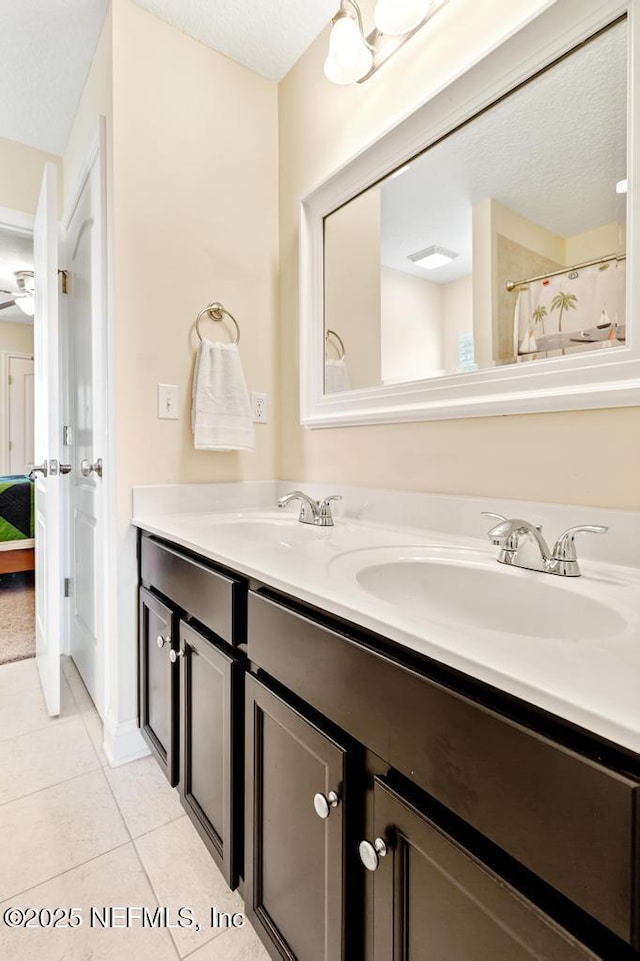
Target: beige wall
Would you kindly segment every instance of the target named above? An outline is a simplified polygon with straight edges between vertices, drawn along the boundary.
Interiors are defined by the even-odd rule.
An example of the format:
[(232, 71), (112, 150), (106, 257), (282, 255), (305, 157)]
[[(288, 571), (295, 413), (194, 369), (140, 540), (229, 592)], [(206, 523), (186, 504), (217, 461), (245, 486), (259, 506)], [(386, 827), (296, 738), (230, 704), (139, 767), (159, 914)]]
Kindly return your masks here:
[(358, 428), (306, 430), (298, 425), (297, 303), (298, 287), (298, 206), (300, 198), (370, 142), (514, 30), (545, 3), (541, 0), (498, 0), (491, 4), (479, 4), (473, 0), (458, 0), (439, 13), (432, 25), (420, 33), (367, 83), (345, 88), (332, 85), (322, 75), (329, 33), (325, 30), (280, 85), (280, 193), (282, 428), (280, 448), (280, 476), (304, 480), (331, 481), (457, 493), (640, 509), (640, 446), (635, 442), (640, 432), (639, 408), (520, 416)]
[(33, 324), (15, 323), (0, 320), (0, 352), (7, 351), (14, 351), (20, 353), (33, 353)]
[[(275, 472), (273, 437), (277, 415), (274, 378), (278, 256), (277, 213), (277, 86), (197, 42), (126, 0), (115, 0), (113, 7), (114, 76), (114, 221), (116, 350), (119, 484), (124, 496), (133, 484), (205, 481), (272, 477)], [(194, 450), (190, 422), (191, 377), (197, 341), (191, 327), (198, 311), (214, 299), (223, 303), (237, 318), (242, 331), (241, 354), (249, 389), (267, 392), (271, 397), (270, 424), (257, 428), (255, 453), (213, 453)], [(157, 417), (157, 383), (179, 384), (181, 395), (179, 421), (160, 421)], [(213, 338), (225, 337), (221, 326), (209, 332)]]
[(572, 265), (611, 254), (626, 251), (626, 225), (613, 222), (593, 229), (585, 233), (566, 238), (566, 265)]
[(471, 335), (473, 331), (473, 289), (472, 274), (444, 285), (443, 336), (444, 365), (447, 373), (454, 373), (459, 370), (459, 338), (464, 335)]
[[(345, 359), (351, 388), (377, 386), (381, 379), (381, 326), (380, 205), (380, 190), (374, 187), (338, 210), (325, 220), (325, 242), (327, 254), (325, 262), (325, 330), (330, 329), (339, 335), (345, 346)], [(325, 352), (328, 359), (335, 359), (337, 355), (332, 341)]]
[(405, 382), (443, 374), (443, 328), (444, 286), (389, 267), (383, 267), (381, 276), (382, 352), (382, 378), (384, 382)]
[(43, 167), (46, 162), (57, 163), (61, 185), (62, 171), (61, 158), (18, 142), (0, 138), (0, 206), (9, 208), (29, 214), (35, 214), (41, 184)]

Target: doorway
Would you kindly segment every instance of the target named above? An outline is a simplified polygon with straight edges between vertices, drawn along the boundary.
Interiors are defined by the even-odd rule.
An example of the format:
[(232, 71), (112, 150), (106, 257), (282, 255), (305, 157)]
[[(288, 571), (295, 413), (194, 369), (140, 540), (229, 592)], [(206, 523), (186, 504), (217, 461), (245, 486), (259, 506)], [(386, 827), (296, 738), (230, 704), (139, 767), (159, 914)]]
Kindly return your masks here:
[(1, 225), (0, 230), (0, 664), (35, 656), (35, 551), (33, 511), (34, 493), (29, 474), (33, 460), (34, 420), (33, 258), (33, 238), (30, 229)]

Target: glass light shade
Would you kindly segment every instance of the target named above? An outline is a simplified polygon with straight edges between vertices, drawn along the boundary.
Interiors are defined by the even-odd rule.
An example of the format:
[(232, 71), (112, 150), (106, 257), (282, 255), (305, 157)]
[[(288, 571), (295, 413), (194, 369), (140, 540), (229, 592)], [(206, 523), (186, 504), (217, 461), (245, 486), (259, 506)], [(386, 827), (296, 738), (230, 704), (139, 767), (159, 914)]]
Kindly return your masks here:
[(15, 304), (26, 314), (33, 317), (35, 308), (34, 303), (34, 297), (31, 293), (15, 298)]
[(430, 5), (430, 0), (378, 0), (374, 13), (374, 20), (376, 28), (383, 34), (390, 35), (403, 35), (414, 29), (427, 15)]
[(373, 55), (364, 42), (357, 24), (351, 16), (344, 15), (335, 22), (331, 33), (329, 47), (329, 55), (325, 61), (324, 70), (325, 74), (330, 81), (339, 84), (347, 84), (356, 82), (368, 73), (373, 63)]

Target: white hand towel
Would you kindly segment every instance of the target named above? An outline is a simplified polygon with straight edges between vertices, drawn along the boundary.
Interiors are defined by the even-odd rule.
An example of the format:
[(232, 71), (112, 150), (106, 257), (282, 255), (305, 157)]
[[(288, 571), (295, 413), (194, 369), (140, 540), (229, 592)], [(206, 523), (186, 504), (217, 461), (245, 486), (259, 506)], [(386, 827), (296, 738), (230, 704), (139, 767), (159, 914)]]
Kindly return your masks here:
[(197, 355), (194, 375), (192, 401), (192, 424), (195, 448), (199, 450), (229, 451), (234, 450), (252, 450), (256, 447), (249, 395), (237, 345), (202, 340)]
[(350, 384), (348, 370), (344, 359), (338, 359), (334, 360), (327, 360), (325, 363), (325, 394), (350, 390)]

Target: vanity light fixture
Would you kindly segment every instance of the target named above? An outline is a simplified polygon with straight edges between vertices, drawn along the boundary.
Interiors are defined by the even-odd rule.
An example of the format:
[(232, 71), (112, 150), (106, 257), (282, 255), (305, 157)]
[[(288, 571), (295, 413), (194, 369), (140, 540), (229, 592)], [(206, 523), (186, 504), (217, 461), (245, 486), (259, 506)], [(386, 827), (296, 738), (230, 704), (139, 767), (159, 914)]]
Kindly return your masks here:
[(627, 178), (626, 178), (616, 183), (616, 192), (619, 194), (626, 194), (628, 190), (628, 182)]
[(332, 21), (333, 25), (329, 43), (329, 53), (324, 65), (325, 76), (333, 83), (344, 85), (363, 82), (373, 75), (392, 55), (432, 18), (435, 13), (447, 4), (450, 0), (377, 0), (374, 11), (374, 28), (369, 35), (365, 35), (361, 10), (357, 0), (340, 0), (340, 6)]
[(408, 256), (408, 259), (412, 261), (415, 265), (423, 268), (429, 270), (437, 269), (451, 262), (459, 256), (458, 253), (448, 250), (440, 246), (433, 245), (421, 251)]

